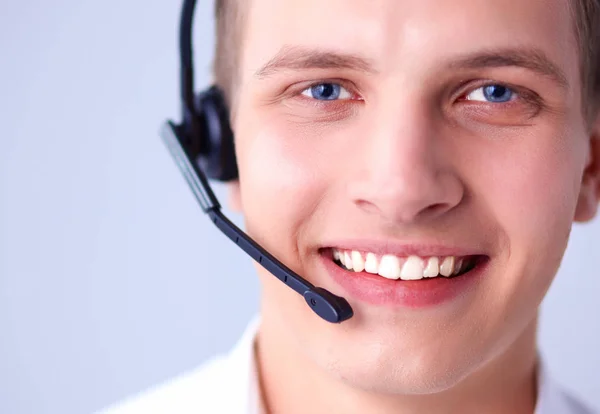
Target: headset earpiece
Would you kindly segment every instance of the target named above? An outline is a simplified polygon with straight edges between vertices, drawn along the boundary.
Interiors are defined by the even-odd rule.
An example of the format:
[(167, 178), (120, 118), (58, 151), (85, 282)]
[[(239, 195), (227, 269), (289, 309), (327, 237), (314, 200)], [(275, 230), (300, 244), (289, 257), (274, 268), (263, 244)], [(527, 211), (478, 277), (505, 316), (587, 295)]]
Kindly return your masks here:
[(213, 86), (197, 95), (195, 102), (195, 111), (199, 124), (198, 137), (193, 137), (192, 141), (196, 141), (201, 149), (198, 158), (198, 164), (209, 178), (221, 181), (229, 181), (237, 179), (238, 174), (233, 135), (229, 120), (229, 112), (223, 94), (217, 86)]
[(229, 121), (229, 111), (222, 93), (217, 86), (213, 86), (194, 97), (194, 76), (192, 53), (192, 24), (196, 0), (184, 0), (181, 17), (180, 40), (182, 117), (182, 122), (178, 124), (168, 120), (161, 131), (162, 138), (202, 209), (219, 229), (242, 250), (289, 287), (302, 296), (314, 312), (328, 322), (337, 323), (345, 321), (353, 316), (353, 310), (346, 300), (312, 284), (294, 272), (272, 255), (232, 222), (222, 213), (220, 205), (208, 182), (208, 178), (223, 181), (237, 180), (238, 171), (235, 153), (233, 133)]

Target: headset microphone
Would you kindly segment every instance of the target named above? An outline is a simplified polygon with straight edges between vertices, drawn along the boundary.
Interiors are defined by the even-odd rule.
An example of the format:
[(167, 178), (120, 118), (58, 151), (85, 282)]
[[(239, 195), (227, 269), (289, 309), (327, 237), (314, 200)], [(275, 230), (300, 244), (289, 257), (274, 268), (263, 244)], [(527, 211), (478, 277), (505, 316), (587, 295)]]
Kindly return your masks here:
[(215, 85), (195, 97), (194, 92), (192, 48), (192, 24), (196, 0), (184, 0), (182, 11), (180, 31), (181, 89), (183, 105), (183, 119), (180, 125), (167, 121), (160, 134), (203, 210), (220, 230), (256, 261), (291, 288), (303, 296), (310, 307), (315, 313), (328, 322), (337, 323), (345, 321), (353, 316), (352, 308), (346, 300), (312, 284), (296, 274), (264, 249), (222, 214), (221, 207), (210, 186), (207, 177), (221, 181), (229, 181), (237, 178), (238, 172), (235, 157), (233, 134), (229, 122), (228, 110), (220, 90)]

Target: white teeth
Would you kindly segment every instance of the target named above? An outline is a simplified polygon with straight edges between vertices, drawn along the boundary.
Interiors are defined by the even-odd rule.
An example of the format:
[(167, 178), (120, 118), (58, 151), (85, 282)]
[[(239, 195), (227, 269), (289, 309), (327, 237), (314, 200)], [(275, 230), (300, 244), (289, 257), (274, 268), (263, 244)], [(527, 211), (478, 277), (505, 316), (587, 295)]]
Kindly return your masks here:
[(439, 274), (439, 258), (437, 257), (432, 257), (427, 261), (427, 265), (424, 271), (423, 276), (426, 278), (437, 277)]
[(456, 275), (461, 271), (463, 263), (463, 259), (461, 258), (457, 260), (454, 266), (454, 271), (452, 275)]
[(347, 269), (353, 269), (353, 265), (351, 256), (350, 256), (349, 252), (345, 251), (343, 255), (344, 255), (344, 263)]
[(454, 270), (455, 257), (451, 256), (449, 256), (444, 259), (440, 267), (440, 274), (443, 276), (447, 277), (451, 276)]
[(333, 256), (334, 260), (340, 260), (340, 251), (336, 249), (333, 249)]
[(361, 253), (357, 251), (352, 251), (351, 258), (352, 258), (353, 268), (355, 272), (361, 272), (365, 269), (365, 264), (363, 259)]
[(416, 256), (410, 256), (407, 260), (402, 268), (401, 275), (401, 279), (406, 280), (418, 280), (424, 278), (424, 263), (422, 259)]
[(338, 261), (347, 269), (358, 273), (363, 271), (373, 274), (377, 274), (388, 279), (417, 280), (425, 278), (432, 278), (440, 276), (449, 277), (457, 275), (467, 267), (467, 259), (450, 256), (443, 258), (434, 256), (427, 259), (412, 255), (407, 258), (400, 258), (394, 255), (387, 254), (378, 259), (374, 253), (366, 253), (366, 255), (356, 250), (351, 251), (349, 250), (345, 251), (333, 249), (333, 256), (334, 260)]
[(391, 255), (384, 255), (381, 260), (378, 273), (379, 275), (389, 279), (398, 279), (400, 276), (400, 261), (398, 257)]
[(365, 266), (365, 271), (372, 274), (378, 274), (378, 263), (375, 254), (371, 253), (367, 253), (366, 257)]

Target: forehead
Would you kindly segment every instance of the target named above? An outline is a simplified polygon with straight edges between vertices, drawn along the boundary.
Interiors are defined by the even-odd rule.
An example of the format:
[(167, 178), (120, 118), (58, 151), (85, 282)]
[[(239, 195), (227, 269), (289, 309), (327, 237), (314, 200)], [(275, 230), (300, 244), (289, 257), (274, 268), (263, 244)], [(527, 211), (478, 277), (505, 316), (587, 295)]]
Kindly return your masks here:
[(340, 52), (364, 57), (373, 63), (379, 73), (390, 74), (401, 67), (403, 71), (422, 71), (443, 59), (479, 50), (505, 48), (534, 47), (544, 52), (571, 79), (577, 76), (578, 59), (574, 33), (573, 19), (568, 0), (251, 0), (247, 11), (241, 67), (243, 77), (252, 76), (283, 49), (293, 47)]

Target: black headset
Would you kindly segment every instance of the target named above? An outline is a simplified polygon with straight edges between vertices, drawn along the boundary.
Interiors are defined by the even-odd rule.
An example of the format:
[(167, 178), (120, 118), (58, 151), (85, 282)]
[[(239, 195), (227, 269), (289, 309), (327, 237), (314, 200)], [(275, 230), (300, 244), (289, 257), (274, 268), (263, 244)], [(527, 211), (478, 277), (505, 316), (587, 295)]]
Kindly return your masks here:
[(213, 86), (198, 95), (194, 95), (194, 82), (192, 48), (192, 29), (196, 0), (184, 0), (180, 25), (181, 93), (183, 118), (180, 125), (168, 120), (162, 129), (161, 135), (170, 152), (203, 210), (220, 230), (238, 246), (266, 269), (292, 289), (303, 296), (310, 307), (315, 313), (328, 322), (337, 323), (345, 321), (353, 316), (352, 308), (346, 300), (322, 288), (316, 287), (284, 265), (225, 217), (221, 211), (221, 207), (210, 186), (207, 178), (223, 181), (235, 180), (238, 176), (233, 135), (229, 121), (229, 112), (222, 93), (217, 86)]

